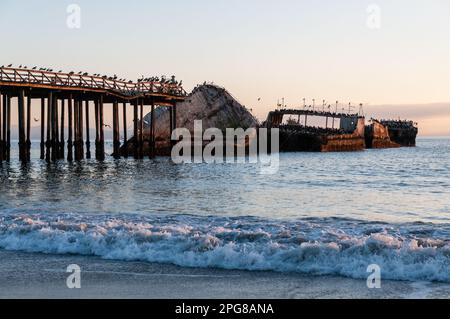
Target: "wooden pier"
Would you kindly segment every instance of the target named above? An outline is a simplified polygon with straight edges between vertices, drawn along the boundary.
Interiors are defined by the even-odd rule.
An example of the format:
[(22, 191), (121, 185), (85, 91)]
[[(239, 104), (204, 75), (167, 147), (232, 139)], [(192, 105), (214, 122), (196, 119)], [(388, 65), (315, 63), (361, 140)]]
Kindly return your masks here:
[[(1, 67), (0, 72), (0, 161), (10, 161), (11, 155), (11, 101), (16, 98), (18, 111), (19, 159), (23, 162), (30, 162), (31, 138), (31, 113), (33, 100), (40, 101), (41, 126), (40, 131), (40, 158), (49, 162), (65, 159), (78, 161), (91, 158), (90, 116), (95, 117), (95, 158), (100, 161), (105, 160), (104, 108), (108, 105), (112, 106), (113, 124), (113, 158), (120, 158), (121, 141), (119, 117), (120, 109), (118, 105), (122, 105), (123, 119), (123, 141), (127, 144), (127, 108), (133, 108), (134, 147), (136, 159), (143, 158), (144, 135), (143, 128), (144, 106), (150, 106), (153, 113), (155, 106), (169, 106), (171, 111), (170, 131), (176, 128), (176, 103), (184, 100), (187, 94), (179, 83), (173, 80), (157, 79), (158, 80), (129, 82), (117, 80), (117, 77), (95, 76), (84, 74), (53, 72), (21, 68)], [(149, 157), (153, 158), (155, 154), (154, 122), (152, 117), (149, 140), (150, 148)], [(68, 131), (67, 142), (65, 134), (66, 127)]]

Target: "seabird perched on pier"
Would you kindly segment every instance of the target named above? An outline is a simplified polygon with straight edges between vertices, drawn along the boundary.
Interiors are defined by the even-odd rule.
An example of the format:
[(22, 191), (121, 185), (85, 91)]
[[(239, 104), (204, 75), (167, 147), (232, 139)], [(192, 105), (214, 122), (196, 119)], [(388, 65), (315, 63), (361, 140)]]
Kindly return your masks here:
[(12, 64), (9, 64), (8, 67), (12, 67)]
[(36, 70), (37, 68), (35, 65), (32, 69), (32, 70)]

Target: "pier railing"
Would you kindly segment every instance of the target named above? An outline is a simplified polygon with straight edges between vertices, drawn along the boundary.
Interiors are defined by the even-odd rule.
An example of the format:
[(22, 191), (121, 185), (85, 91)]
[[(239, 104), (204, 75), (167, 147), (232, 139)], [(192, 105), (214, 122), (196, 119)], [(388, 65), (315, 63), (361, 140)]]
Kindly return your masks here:
[(77, 89), (83, 88), (90, 89), (98, 89), (112, 91), (130, 97), (140, 96), (148, 94), (167, 94), (175, 96), (187, 96), (186, 92), (179, 83), (169, 81), (139, 81), (135, 82), (131, 81), (125, 81), (105, 76), (95, 76), (86, 74), (66, 73), (55, 72), (18, 68), (12, 68), (4, 67), (0, 69), (0, 81), (4, 82), (61, 87), (67, 87)]

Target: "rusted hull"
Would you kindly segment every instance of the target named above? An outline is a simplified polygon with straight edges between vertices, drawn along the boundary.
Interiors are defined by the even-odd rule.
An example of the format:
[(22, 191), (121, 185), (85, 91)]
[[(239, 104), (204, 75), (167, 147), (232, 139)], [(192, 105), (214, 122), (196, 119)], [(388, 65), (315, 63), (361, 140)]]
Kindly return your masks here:
[(401, 145), (392, 141), (389, 135), (389, 130), (384, 126), (380, 123), (375, 120), (372, 124), (365, 127), (365, 138), (366, 148), (371, 149), (397, 148)]
[(365, 143), (364, 138), (356, 134), (329, 135), (315, 135), (292, 131), (280, 131), (280, 152), (342, 152), (361, 151), (365, 149)]
[(418, 134), (418, 130), (414, 128), (410, 128), (412, 129), (402, 129), (390, 130), (389, 133), (391, 140), (395, 142), (404, 147), (415, 147), (416, 145), (416, 139)]

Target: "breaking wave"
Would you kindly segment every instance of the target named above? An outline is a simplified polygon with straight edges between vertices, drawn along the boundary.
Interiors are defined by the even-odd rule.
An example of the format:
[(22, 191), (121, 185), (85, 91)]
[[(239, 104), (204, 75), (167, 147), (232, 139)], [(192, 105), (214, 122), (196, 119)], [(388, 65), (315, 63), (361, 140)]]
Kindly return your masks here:
[(367, 267), (371, 264), (377, 264), (381, 267), (383, 279), (450, 282), (450, 225), (436, 225), (420, 223), (402, 224), (390, 224), (331, 218), (325, 219), (314, 218), (284, 221), (251, 217), (203, 217), (187, 215), (149, 216), (123, 214), (119, 216), (103, 215), (25, 213), (16, 212), (0, 215), (0, 249), (53, 254), (76, 254), (97, 256), (107, 259), (169, 263), (185, 267), (211, 267), (229, 269), (288, 272), (321, 275), (337, 275), (355, 278), (367, 278)]

